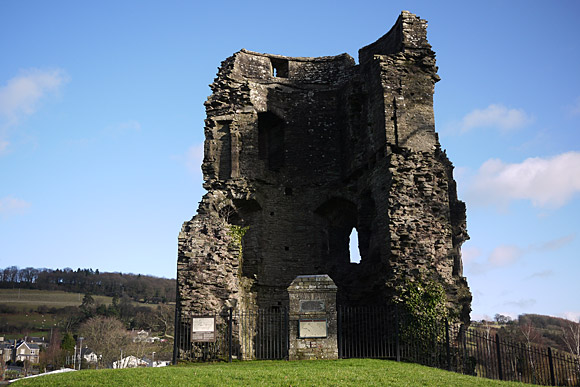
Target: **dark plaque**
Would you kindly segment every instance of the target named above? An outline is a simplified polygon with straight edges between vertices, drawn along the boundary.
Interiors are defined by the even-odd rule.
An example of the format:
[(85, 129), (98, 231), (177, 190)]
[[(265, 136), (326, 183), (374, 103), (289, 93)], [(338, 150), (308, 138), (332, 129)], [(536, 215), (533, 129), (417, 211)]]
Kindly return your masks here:
[(323, 300), (300, 300), (300, 312), (321, 312), (325, 311), (325, 304)]

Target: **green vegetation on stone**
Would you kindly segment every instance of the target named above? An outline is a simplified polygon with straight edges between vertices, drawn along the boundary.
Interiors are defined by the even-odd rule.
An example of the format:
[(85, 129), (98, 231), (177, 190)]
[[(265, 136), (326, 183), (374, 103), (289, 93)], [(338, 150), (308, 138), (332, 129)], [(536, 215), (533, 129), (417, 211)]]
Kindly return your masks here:
[(235, 225), (229, 225), (230, 231), (229, 233), (233, 240), (233, 241), (238, 248), (239, 250), (239, 258), (241, 258), (243, 254), (242, 239), (244, 235), (245, 235), (249, 228), (249, 226), (244, 226), (246, 227)]

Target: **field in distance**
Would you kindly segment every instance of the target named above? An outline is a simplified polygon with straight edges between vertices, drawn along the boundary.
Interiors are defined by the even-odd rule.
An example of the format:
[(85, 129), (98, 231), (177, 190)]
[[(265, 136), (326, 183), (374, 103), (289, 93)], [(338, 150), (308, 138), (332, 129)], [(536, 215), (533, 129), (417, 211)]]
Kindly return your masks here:
[[(78, 293), (72, 293), (61, 291), (35, 290), (31, 289), (0, 289), (0, 304), (10, 306), (22, 311), (27, 311), (31, 309), (35, 310), (40, 306), (45, 306), (49, 308), (61, 308), (69, 306), (80, 306), (83, 300), (84, 294)], [(94, 303), (108, 305), (112, 303), (112, 297), (93, 295)]]
[[(14, 307), (21, 311), (26, 311), (31, 309), (35, 310), (40, 306), (45, 306), (49, 308), (61, 308), (69, 306), (80, 306), (84, 297), (84, 293), (76, 293), (52, 290), (16, 289), (0, 289), (0, 305), (5, 305)], [(99, 295), (91, 295), (97, 305), (99, 304), (108, 305), (112, 304), (112, 297)], [(131, 305), (143, 307), (156, 308), (156, 305), (133, 301), (131, 301)]]
[[(59, 326), (65, 321), (70, 320), (70, 312), (64, 308), (77, 309), (82, 303), (85, 294), (51, 290), (15, 289), (0, 289), (0, 335), (10, 339), (19, 338), (25, 333), (31, 336), (47, 336), (52, 328)], [(108, 306), (112, 305), (112, 297), (97, 295), (92, 295), (94, 306), (101, 305)], [(131, 306), (154, 310), (158, 305), (130, 301)]]

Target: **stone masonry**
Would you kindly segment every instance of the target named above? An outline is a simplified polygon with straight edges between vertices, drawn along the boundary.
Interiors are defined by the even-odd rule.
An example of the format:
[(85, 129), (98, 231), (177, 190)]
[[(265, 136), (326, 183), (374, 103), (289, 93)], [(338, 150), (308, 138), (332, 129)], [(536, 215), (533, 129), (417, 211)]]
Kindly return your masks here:
[[(336, 299), (337, 287), (328, 275), (307, 275), (298, 277), (288, 286), (289, 300), (289, 360), (338, 359), (338, 332)], [(317, 327), (317, 329), (309, 330), (309, 324), (311, 328)]]
[[(206, 104), (204, 159), (202, 167), (206, 194), (201, 201), (196, 215), (184, 224), (179, 235), (178, 260), (178, 315), (218, 313), (230, 307), (240, 310), (288, 307), (288, 287), (296, 276), (328, 274), (338, 287), (338, 305), (390, 305), (402, 280), (422, 273), (444, 285), (451, 315), (465, 322), (469, 321), (471, 294), (462, 273), (461, 245), (467, 239), (465, 205), (457, 197), (452, 164), (441, 149), (434, 126), (433, 97), (435, 83), (439, 80), (434, 54), (426, 37), (427, 22), (404, 10), (390, 31), (375, 42), (359, 50), (359, 65), (348, 54), (315, 58), (288, 57), (241, 50), (222, 62)], [(357, 231), (361, 263), (350, 263), (349, 237), (354, 227)]]

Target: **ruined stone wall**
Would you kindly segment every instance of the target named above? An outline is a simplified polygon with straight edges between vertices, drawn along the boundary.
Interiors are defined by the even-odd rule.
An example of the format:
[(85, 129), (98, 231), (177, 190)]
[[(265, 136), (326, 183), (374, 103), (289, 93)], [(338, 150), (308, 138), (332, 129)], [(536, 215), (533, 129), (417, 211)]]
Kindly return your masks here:
[[(422, 272), (445, 285), (451, 309), (466, 322), (469, 318), (471, 296), (462, 272), (460, 246), (467, 239), (464, 204), (457, 199), (452, 165), (441, 150), (434, 127), (433, 104), (434, 85), (438, 80), (435, 55), (426, 39), (426, 21), (404, 11), (388, 34), (359, 51), (359, 65), (348, 54), (318, 58), (293, 58), (241, 50), (222, 63), (206, 104), (204, 175), (204, 186), (207, 190), (193, 219), (184, 223), (179, 239), (178, 272), (178, 313), (222, 311), (226, 307), (249, 309), (288, 306), (287, 287), (297, 275), (329, 274), (338, 287), (338, 302), (342, 304), (390, 304), (396, 286), (402, 278)], [(361, 263), (351, 263), (349, 257), (349, 237), (353, 228), (358, 230)], [(232, 225), (249, 227), (240, 244), (232, 236)]]

